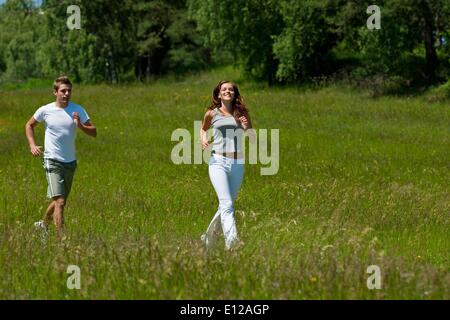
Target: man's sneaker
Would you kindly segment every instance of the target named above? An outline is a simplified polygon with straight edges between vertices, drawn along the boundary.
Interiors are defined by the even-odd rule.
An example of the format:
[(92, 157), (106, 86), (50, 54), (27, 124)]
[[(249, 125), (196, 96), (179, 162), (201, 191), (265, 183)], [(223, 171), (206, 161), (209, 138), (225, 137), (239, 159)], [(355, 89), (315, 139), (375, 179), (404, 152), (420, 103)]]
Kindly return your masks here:
[(41, 232), (41, 238), (43, 242), (45, 242), (47, 238), (48, 234), (48, 230), (46, 226), (44, 224), (43, 220), (41, 220), (34, 223), (35, 228)]

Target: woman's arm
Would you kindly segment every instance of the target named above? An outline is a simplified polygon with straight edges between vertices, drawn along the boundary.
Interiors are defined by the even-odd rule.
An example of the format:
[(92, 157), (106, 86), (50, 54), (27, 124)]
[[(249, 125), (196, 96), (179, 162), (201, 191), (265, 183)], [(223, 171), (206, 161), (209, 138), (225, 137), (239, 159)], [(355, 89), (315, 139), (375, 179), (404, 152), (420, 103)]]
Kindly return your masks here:
[(209, 142), (207, 136), (207, 132), (211, 125), (212, 119), (213, 117), (212, 110), (208, 110), (205, 114), (204, 117), (200, 131), (200, 137), (202, 145), (202, 149), (206, 149), (209, 145)]
[(255, 131), (252, 126), (251, 119), (248, 113), (246, 115), (239, 117), (239, 121), (240, 121), (242, 126), (246, 133), (249, 138), (249, 140), (251, 143), (255, 143), (256, 141), (256, 135)]

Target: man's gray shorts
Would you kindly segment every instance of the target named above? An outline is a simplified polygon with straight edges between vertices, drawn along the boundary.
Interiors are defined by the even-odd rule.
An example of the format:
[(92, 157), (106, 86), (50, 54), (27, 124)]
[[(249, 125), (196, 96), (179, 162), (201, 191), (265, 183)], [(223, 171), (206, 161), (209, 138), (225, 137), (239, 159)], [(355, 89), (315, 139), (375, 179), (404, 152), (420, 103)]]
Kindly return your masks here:
[(51, 159), (43, 159), (43, 165), (45, 170), (48, 183), (47, 198), (53, 198), (57, 196), (63, 196), (67, 199), (71, 189), (72, 184), (75, 171), (77, 166), (77, 162), (75, 161), (68, 163), (58, 161)]

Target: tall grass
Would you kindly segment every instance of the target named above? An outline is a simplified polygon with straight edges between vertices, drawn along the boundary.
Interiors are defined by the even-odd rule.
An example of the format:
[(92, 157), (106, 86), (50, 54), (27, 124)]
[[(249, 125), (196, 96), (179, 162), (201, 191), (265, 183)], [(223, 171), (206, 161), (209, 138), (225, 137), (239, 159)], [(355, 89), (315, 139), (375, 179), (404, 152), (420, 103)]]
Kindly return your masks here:
[[(53, 100), (50, 88), (1, 89), (0, 94), (0, 265), (0, 299), (350, 299), (449, 299), (450, 137), (450, 112), (446, 101), (431, 103), (424, 98), (367, 98), (364, 92), (337, 86), (319, 89), (273, 88), (243, 80), (237, 71), (227, 68), (197, 75), (181, 80), (167, 79), (143, 85), (109, 86), (74, 86), (73, 100), (86, 108), (98, 130), (97, 140), (78, 132), (77, 142), (78, 167), (65, 214), (68, 238), (62, 243), (56, 242), (54, 227), (46, 245), (42, 244), (32, 222), (40, 219), (46, 207), (46, 182), (40, 159), (31, 157), (24, 134), (24, 124), (38, 107)], [(177, 127), (193, 131), (193, 121), (201, 120), (213, 87), (223, 78), (236, 79), (250, 109), (255, 128), (280, 129), (280, 170), (275, 176), (260, 176), (261, 165), (246, 165), (244, 182), (235, 206), (238, 232), (244, 243), (237, 251), (227, 252), (221, 248), (208, 252), (201, 246), (200, 237), (216, 210), (217, 200), (207, 174), (207, 165), (174, 165), (169, 158), (172, 148), (171, 134)], [(68, 290), (66, 268), (73, 263), (81, 268), (81, 290)], [(369, 265), (379, 265), (382, 276), (382, 289), (370, 290), (366, 286)], [(43, 145), (44, 128), (41, 124), (36, 130), (37, 140)]]

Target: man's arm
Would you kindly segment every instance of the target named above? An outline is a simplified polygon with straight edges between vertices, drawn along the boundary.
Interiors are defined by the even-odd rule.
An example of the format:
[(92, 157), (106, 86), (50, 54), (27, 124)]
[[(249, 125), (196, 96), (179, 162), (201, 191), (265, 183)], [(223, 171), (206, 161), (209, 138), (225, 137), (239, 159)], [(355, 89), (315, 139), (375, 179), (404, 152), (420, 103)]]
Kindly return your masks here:
[(81, 122), (79, 116), (77, 112), (74, 112), (72, 115), (76, 126), (80, 128), (83, 132), (90, 136), (95, 137), (97, 136), (97, 133), (96, 128), (90, 120), (86, 121), (83, 125)]
[(42, 154), (42, 149), (41, 151), (42, 146), (36, 146), (34, 135), (34, 128), (39, 122), (32, 116), (28, 121), (25, 126), (25, 133), (29, 144), (30, 150), (30, 151), (33, 155), (34, 156), (38, 156)]

